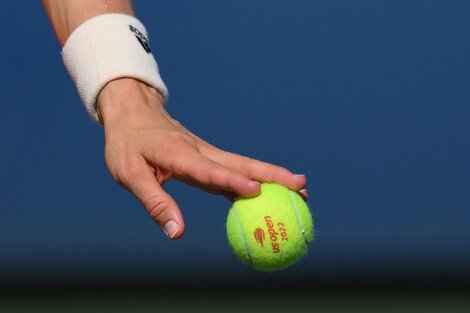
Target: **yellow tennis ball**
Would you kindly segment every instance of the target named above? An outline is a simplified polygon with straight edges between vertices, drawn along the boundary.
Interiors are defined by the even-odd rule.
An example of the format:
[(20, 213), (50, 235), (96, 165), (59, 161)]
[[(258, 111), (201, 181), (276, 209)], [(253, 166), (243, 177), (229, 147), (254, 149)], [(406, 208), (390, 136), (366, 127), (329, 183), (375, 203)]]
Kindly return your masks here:
[(270, 271), (283, 269), (293, 264), (307, 252), (308, 246), (313, 239), (314, 229), (312, 217), (308, 207), (301, 197), (296, 193), (278, 184), (264, 182), (261, 186), (261, 192), (258, 196), (250, 198), (241, 198), (235, 201), (229, 212), (226, 225), (228, 240), (234, 252), (243, 262), (263, 271)]

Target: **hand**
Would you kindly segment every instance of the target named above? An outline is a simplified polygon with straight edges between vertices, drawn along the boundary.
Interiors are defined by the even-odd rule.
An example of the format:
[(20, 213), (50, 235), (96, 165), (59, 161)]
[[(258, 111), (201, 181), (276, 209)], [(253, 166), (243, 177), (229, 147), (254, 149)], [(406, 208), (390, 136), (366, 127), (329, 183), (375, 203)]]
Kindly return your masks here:
[(259, 182), (276, 182), (298, 192), (306, 199), (307, 194), (304, 188), (306, 184), (305, 176), (292, 174), (287, 169), (220, 150), (191, 133), (178, 122), (170, 117), (163, 107), (163, 99), (157, 91), (144, 83), (127, 77), (110, 82), (102, 91), (98, 99), (98, 105), (105, 131), (105, 157), (108, 168), (114, 179), (138, 198), (153, 219), (160, 225), (167, 236), (173, 239), (178, 239), (183, 235), (185, 226), (181, 212), (175, 200), (163, 190), (162, 185), (172, 177), (216, 194), (222, 194), (233, 200), (237, 195), (254, 196), (260, 192)]

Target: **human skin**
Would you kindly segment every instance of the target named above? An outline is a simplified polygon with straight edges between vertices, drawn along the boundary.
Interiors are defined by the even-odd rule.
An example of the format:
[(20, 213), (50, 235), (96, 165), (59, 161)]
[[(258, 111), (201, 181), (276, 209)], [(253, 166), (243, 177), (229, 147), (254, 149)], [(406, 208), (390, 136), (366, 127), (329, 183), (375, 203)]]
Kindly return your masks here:
[[(138, 80), (130, 78), (121, 78), (109, 82), (102, 90), (98, 98), (97, 107), (105, 133), (105, 158), (108, 169), (113, 178), (123, 187), (136, 196), (154, 220), (170, 239), (178, 239), (184, 234), (185, 224), (178, 204), (162, 187), (171, 177), (215, 194), (221, 194), (232, 200), (237, 196), (254, 196), (260, 192), (260, 182), (277, 182), (297, 192), (306, 200), (308, 196), (305, 187), (307, 182), (304, 175), (295, 175), (285, 168), (221, 150), (203, 140), (189, 131), (166, 112), (162, 95), (154, 88)], [(62, 47), (74, 29), (90, 18), (99, 15), (109, 13), (122, 13), (134, 16), (131, 2), (126, 0), (43, 0), (43, 4), (59, 41)]]

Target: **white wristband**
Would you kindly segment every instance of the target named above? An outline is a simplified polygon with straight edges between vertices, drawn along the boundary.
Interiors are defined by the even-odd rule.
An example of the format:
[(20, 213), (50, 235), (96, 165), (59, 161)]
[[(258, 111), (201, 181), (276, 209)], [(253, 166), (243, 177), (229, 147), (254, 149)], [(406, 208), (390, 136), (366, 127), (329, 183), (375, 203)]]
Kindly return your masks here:
[(105, 14), (91, 18), (74, 30), (64, 45), (62, 52), (63, 61), (78, 90), (80, 96), (90, 115), (95, 121), (100, 122), (96, 107), (97, 98), (103, 87), (112, 80), (123, 77), (130, 77), (140, 80), (157, 89), (166, 100), (168, 96), (168, 91), (159, 74), (158, 66), (151, 52), (148, 42), (146, 30), (140, 21), (131, 16), (123, 14)]

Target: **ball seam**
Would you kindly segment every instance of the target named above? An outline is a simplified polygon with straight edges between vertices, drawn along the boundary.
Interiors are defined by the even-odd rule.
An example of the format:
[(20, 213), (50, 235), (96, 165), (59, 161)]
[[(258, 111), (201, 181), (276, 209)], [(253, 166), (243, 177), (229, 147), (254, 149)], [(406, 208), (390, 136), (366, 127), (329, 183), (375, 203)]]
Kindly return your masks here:
[(305, 245), (308, 246), (308, 242), (306, 237), (305, 235), (305, 231), (300, 215), (299, 210), (293, 196), (292, 191), (289, 191), (289, 193), (292, 204), (294, 207), (295, 212), (301, 233), (302, 236), (304, 240)]
[(235, 209), (232, 212), (234, 215), (238, 228), (242, 238), (242, 241), (244, 245), (247, 255), (248, 259), (248, 263), (251, 265), (253, 264), (252, 261), (251, 254), (245, 236), (243, 229), (238, 216)]

